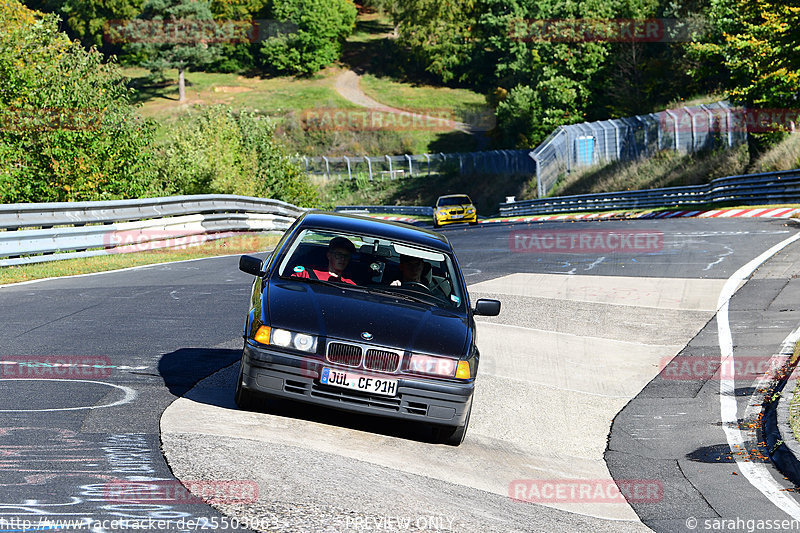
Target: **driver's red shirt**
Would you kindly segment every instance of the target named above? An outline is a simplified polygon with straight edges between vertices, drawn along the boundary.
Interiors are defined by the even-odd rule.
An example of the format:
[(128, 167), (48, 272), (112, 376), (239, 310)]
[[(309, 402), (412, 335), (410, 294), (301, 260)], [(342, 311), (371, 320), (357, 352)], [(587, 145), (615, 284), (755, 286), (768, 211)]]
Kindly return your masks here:
[[(316, 279), (324, 281), (342, 282), (347, 284), (356, 285), (356, 284), (353, 280), (346, 278), (342, 276), (337, 276), (327, 271), (323, 271), (315, 269), (312, 269)], [(292, 277), (306, 278), (311, 279), (308, 270), (304, 270), (300, 272), (293, 272)]]

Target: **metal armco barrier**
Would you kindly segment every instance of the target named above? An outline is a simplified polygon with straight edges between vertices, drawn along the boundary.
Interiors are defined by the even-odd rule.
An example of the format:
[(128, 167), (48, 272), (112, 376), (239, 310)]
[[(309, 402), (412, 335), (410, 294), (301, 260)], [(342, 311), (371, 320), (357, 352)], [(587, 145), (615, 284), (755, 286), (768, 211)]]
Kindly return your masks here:
[(243, 231), (283, 231), (305, 210), (278, 200), (228, 195), (198, 195), (97, 202), (74, 202), (0, 205), (0, 233), (0, 266), (5, 266), (118, 253), (148, 244), (155, 248), (185, 245), (226, 236)]
[(435, 208), (428, 206), (338, 206), (334, 208), (337, 212), (358, 214), (359, 213), (381, 213), (425, 216), (432, 216)]
[(735, 202), (742, 205), (752, 205), (800, 201), (800, 169), (793, 170), (718, 178), (704, 185), (665, 188), (544, 198), (499, 204), (500, 216), (530, 215), (572, 212), (599, 211), (618, 209), (642, 209), (687, 206), (726, 202)]

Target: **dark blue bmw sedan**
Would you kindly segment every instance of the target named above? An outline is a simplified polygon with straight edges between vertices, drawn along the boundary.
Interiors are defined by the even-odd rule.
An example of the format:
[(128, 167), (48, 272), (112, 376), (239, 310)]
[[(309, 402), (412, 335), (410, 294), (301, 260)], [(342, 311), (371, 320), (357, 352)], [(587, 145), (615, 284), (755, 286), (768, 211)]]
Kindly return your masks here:
[(240, 270), (255, 276), (244, 335), (245, 341), (235, 398), (240, 409), (256, 408), (264, 396), (280, 397), (359, 413), (418, 421), (434, 427), (437, 440), (458, 446), (463, 441), (468, 426), (479, 359), (473, 315), (498, 315), (499, 301), (482, 299), (471, 306), (462, 274), (450, 243), (444, 235), (413, 226), (350, 215), (310, 211), (297, 219), (265, 262), (247, 255), (240, 258)]

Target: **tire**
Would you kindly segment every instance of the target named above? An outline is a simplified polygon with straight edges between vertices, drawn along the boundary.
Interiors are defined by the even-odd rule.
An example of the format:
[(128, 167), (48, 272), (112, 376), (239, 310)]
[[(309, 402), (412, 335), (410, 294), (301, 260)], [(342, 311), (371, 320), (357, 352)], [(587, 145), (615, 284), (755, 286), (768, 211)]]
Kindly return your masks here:
[(434, 217), (433, 223), (433, 227), (434, 229), (438, 229), (440, 226), (437, 222), (437, 221)]
[(259, 406), (258, 395), (255, 393), (246, 389), (242, 386), (243, 370), (241, 366), (237, 379), (234, 400), (237, 406), (242, 410), (252, 410)]
[(470, 227), (471, 226), (474, 226), (478, 224), (478, 220), (469, 222)]
[(458, 446), (464, 441), (469, 423), (472, 405), (470, 405), (463, 425), (454, 427), (450, 426), (438, 427), (434, 428), (434, 437), (437, 442), (446, 444), (452, 446)]

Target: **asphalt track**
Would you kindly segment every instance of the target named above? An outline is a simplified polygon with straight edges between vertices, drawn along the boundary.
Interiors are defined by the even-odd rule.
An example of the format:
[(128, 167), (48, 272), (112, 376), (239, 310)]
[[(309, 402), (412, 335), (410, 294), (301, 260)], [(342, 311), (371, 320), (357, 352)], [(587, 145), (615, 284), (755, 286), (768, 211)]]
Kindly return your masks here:
[[(737, 463), (713, 461), (727, 446), (720, 419), (719, 381), (706, 377), (701, 388), (678, 380), (679, 394), (658, 392), (659, 374), (674, 354), (697, 347), (719, 357), (719, 332), (714, 317), (727, 280), (751, 260), (797, 232), (780, 220), (645, 220), (446, 228), (470, 285), (470, 297), (495, 296), (504, 302), (500, 317), (480, 320), (481, 371), (472, 422), (465, 443), (457, 448), (431, 444), (424, 428), (275, 402), (267, 413), (238, 412), (231, 401), (250, 279), (236, 269), (236, 258), (218, 258), (0, 288), (3, 365), (0, 444), (5, 456), (0, 464), (0, 517), (12, 531), (11, 519), (68, 518), (91, 522), (95, 531), (113, 531), (102, 519), (172, 520), (169, 530), (188, 531), (187, 520), (200, 520), (206, 529), (233, 530), (219, 526), (230, 515), (269, 531), (415, 530), (480, 531), (687, 531), (687, 518), (703, 520), (726, 518), (781, 519), (790, 517), (748, 480)], [(792, 303), (795, 243), (761, 268), (730, 302), (730, 325), (736, 346), (746, 346), (755, 357), (774, 353), (800, 321)], [(182, 499), (125, 504), (108, 489), (109, 484), (171, 480), (173, 474), (185, 481), (236, 480), (259, 483), (256, 503), (219, 502), (212, 507)], [(83, 357), (103, 358), (105, 370), (22, 380), (21, 357), (70, 356), (79, 368)], [(645, 249), (576, 249), (571, 233), (660, 232), (663, 240)], [(634, 505), (593, 493), (567, 494), (575, 479), (605, 489), (613, 476), (645, 491)], [(684, 418), (661, 423), (664, 413), (683, 413)], [(752, 383), (737, 383), (737, 390), (752, 393)], [(761, 463), (771, 477), (782, 479), (768, 463)], [(541, 498), (550, 487), (568, 490)], [(146, 522), (136, 529), (168, 529)], [(749, 397), (741, 395), (740, 415)]]

